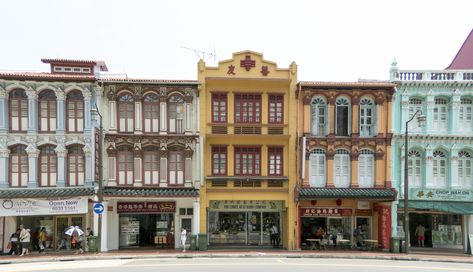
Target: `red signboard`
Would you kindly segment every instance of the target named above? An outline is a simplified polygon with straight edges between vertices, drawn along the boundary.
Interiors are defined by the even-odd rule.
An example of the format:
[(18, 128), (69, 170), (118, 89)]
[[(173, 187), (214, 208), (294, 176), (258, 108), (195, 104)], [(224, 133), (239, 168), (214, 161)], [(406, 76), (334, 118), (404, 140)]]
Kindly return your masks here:
[(176, 209), (176, 205), (175, 202), (117, 202), (117, 212), (120, 213), (174, 213)]
[(315, 208), (301, 208), (301, 217), (305, 217), (324, 216), (352, 216), (353, 213), (351, 208), (319, 208), (313, 207)]
[(378, 238), (379, 242), (382, 246), (382, 250), (383, 249), (389, 250), (390, 249), (391, 227), (392, 224), (391, 219), (391, 208), (387, 206), (380, 206), (378, 209)]

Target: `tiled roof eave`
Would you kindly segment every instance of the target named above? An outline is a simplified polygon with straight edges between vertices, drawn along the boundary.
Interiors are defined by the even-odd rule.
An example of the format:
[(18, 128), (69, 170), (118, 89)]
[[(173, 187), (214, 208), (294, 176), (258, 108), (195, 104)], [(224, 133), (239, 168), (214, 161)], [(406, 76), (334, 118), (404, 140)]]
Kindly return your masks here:
[(351, 199), (383, 200), (394, 200), (396, 196), (396, 192), (394, 190), (387, 188), (377, 189), (379, 188), (299, 188), (298, 191), (300, 199), (312, 199), (316, 198), (321, 199), (346, 198)]
[(104, 196), (109, 197), (198, 197), (199, 193), (197, 189), (193, 188), (141, 188), (114, 187), (109, 187), (104, 189)]

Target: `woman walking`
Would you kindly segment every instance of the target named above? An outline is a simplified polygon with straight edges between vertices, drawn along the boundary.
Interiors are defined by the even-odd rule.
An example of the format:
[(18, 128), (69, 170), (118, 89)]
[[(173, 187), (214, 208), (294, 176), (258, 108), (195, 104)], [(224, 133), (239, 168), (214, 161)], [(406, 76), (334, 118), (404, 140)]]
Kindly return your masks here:
[(22, 247), (22, 253), (20, 256), (28, 255), (29, 253), (29, 249), (31, 238), (30, 229), (26, 229), (23, 233), (23, 235), (20, 235), (20, 240)]

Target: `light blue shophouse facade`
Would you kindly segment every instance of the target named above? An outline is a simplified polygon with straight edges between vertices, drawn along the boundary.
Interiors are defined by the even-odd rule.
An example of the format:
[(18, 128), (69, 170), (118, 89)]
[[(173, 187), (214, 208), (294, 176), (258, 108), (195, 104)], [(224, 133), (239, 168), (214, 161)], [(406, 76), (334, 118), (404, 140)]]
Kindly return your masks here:
[(392, 213), (393, 237), (403, 236), (404, 163), (405, 155), (404, 148), (405, 122), (419, 109), (426, 117), (426, 123), (420, 128), (416, 117), (409, 124), (408, 164), (409, 168), (409, 230), (411, 247), (417, 247), (418, 243), (415, 233), (416, 227), (420, 224), (427, 228), (425, 246), (439, 249), (454, 248), (466, 250), (468, 234), (473, 232), (473, 171), (473, 69), (451, 69), (454, 63), (447, 70), (399, 70), (396, 62), (393, 62), (390, 72), (390, 80), (397, 85), (392, 113), (393, 130), (391, 173), (392, 185), (398, 192), (398, 201), (393, 202)]

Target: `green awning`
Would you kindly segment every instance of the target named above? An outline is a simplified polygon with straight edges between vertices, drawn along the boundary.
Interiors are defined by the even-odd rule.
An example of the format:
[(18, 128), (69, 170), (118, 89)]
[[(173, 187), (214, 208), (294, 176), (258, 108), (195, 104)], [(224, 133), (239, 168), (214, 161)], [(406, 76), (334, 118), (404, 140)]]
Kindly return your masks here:
[[(473, 214), (473, 203), (469, 202), (459, 202), (437, 201), (418, 201), (410, 200), (407, 206), (411, 209), (431, 210), (451, 213), (454, 214)], [(404, 209), (404, 204), (403, 199), (399, 200), (398, 209)]]
[(103, 192), (104, 196), (113, 197), (113, 196), (136, 197), (198, 197), (199, 193), (197, 189), (193, 188), (174, 188), (170, 187), (166, 188), (140, 188), (118, 187), (106, 187)]
[(62, 197), (88, 196), (94, 195), (94, 187), (66, 187), (64, 188), (16, 188), (0, 189), (0, 198), (39, 198)]
[(386, 188), (298, 188), (297, 190), (300, 199), (321, 199), (344, 198), (352, 199), (371, 200), (385, 200), (390, 201), (394, 200), (396, 196), (396, 192), (392, 189)]

